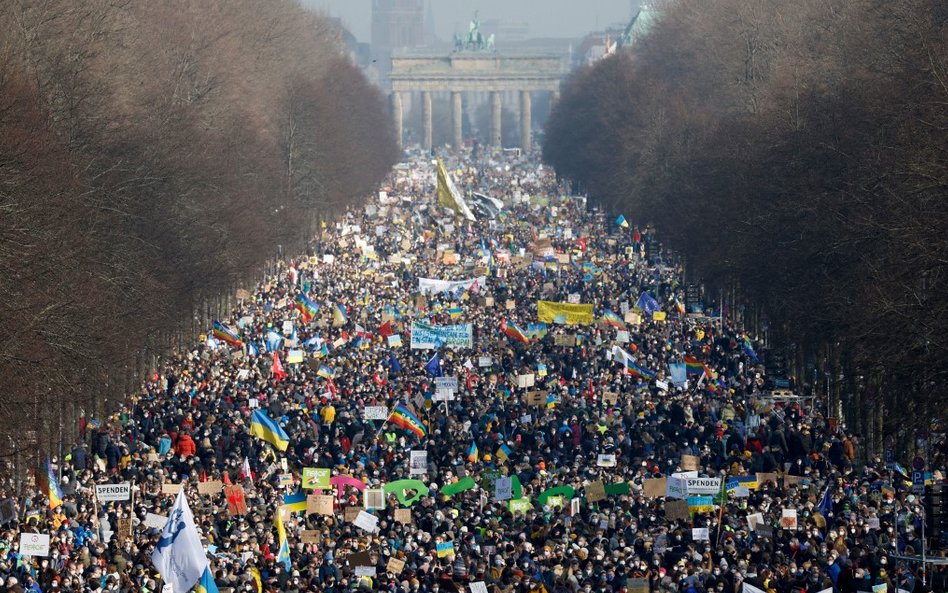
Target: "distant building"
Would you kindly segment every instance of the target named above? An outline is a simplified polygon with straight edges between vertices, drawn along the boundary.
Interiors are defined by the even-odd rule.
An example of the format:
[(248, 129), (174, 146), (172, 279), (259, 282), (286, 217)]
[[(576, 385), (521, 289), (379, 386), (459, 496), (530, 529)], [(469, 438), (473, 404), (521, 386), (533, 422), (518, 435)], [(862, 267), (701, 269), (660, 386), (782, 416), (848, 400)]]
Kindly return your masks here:
[(624, 27), (614, 26), (603, 30), (590, 33), (582, 39), (573, 55), (573, 61), (576, 66), (592, 64), (623, 49), (630, 48), (647, 34), (661, 15), (661, 12), (646, 5), (639, 5), (637, 0), (633, 0), (634, 13), (630, 22)]
[(427, 42), (425, 31), (426, 12), (424, 0), (373, 0), (372, 11), (371, 42), (372, 57), (379, 68), (382, 85), (387, 85), (387, 75), (390, 70), (393, 51), (407, 50), (425, 46)]

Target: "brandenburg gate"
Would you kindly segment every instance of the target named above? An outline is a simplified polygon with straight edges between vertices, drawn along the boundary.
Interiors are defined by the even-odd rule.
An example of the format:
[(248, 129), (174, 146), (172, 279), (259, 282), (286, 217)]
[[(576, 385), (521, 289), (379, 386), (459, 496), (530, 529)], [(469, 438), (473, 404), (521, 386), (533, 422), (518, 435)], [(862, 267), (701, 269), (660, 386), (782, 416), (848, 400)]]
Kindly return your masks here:
[(421, 93), (423, 128), (423, 147), (429, 151), (432, 146), (432, 92), (449, 92), (451, 99), (454, 147), (461, 146), (464, 94), (490, 92), (491, 117), (490, 134), (491, 144), (501, 147), (502, 131), (502, 97), (505, 92), (519, 93), (520, 105), (520, 130), (521, 148), (528, 151), (532, 148), (531, 93), (550, 92), (552, 103), (558, 99), (563, 72), (560, 58), (555, 56), (525, 55), (500, 55), (493, 51), (493, 36), (485, 42), (476, 28), (476, 23), (472, 23), (472, 33), (465, 44), (460, 38), (455, 38), (455, 51), (447, 55), (397, 54), (393, 56), (390, 78), (392, 89), (391, 101), (397, 136), (401, 144), (403, 136), (403, 93)]

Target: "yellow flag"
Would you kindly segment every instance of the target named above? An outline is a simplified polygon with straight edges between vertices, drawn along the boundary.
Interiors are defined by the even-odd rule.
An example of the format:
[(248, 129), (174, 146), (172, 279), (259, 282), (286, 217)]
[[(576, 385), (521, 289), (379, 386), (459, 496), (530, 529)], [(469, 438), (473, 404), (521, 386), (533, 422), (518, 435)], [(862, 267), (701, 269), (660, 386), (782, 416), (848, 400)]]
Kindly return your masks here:
[(471, 221), (476, 221), (475, 217), (458, 191), (440, 159), (437, 160), (437, 192), (439, 204), (452, 210), (458, 215), (463, 217)]

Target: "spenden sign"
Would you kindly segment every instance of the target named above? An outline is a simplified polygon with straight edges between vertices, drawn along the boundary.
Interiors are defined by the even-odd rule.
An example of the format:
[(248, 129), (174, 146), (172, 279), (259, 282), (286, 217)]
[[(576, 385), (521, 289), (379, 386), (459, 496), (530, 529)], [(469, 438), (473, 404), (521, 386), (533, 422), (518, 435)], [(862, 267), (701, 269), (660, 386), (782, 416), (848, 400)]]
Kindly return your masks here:
[(95, 487), (97, 500), (100, 502), (125, 501), (130, 500), (131, 494), (131, 487), (130, 483), (120, 483), (116, 484), (97, 484)]

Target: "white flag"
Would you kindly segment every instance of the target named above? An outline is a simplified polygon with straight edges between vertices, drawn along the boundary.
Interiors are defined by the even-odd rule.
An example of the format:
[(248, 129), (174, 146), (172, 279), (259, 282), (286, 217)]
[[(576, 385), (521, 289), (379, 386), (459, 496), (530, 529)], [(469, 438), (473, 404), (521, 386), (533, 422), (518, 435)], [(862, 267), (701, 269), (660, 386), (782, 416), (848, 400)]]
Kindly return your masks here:
[(171, 586), (174, 593), (187, 593), (199, 579), (208, 565), (207, 559), (191, 512), (182, 489), (178, 493), (176, 500), (167, 520), (152, 556), (152, 561), (165, 583)]

